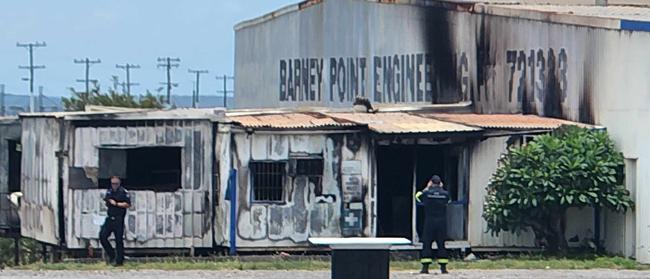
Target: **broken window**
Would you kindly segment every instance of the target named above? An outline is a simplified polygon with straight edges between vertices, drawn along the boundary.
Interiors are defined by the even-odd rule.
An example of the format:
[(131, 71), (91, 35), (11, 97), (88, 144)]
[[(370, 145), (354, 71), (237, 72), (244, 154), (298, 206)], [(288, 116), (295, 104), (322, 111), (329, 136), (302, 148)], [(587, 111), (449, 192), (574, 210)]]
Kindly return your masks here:
[(322, 176), (323, 172), (323, 160), (319, 158), (311, 158), (307, 159), (296, 159), (296, 175), (315, 176)]
[(249, 165), (251, 175), (252, 195), (252, 200), (255, 202), (282, 202), (284, 199), (283, 192), (286, 169), (286, 162), (250, 162)]
[(150, 190), (160, 192), (171, 192), (175, 191), (181, 187), (181, 147), (145, 147), (141, 148), (117, 149), (100, 149), (99, 156), (99, 188), (107, 188), (110, 184), (110, 176), (118, 176), (122, 178), (122, 184), (129, 190)]
[(314, 191), (317, 197), (318, 196), (322, 195), (322, 189), (323, 161), (322, 157), (307, 157), (303, 158), (294, 158), (290, 160), (290, 176), (294, 177), (297, 176), (306, 176), (310, 184), (314, 184)]

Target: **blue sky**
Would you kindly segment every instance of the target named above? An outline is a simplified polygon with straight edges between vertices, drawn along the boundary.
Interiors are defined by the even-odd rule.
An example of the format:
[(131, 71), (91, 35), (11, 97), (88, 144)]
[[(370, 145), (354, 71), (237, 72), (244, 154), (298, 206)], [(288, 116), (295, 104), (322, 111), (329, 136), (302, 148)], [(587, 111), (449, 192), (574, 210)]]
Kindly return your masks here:
[(25, 65), (29, 62), (26, 49), (16, 47), (16, 42), (45, 41), (48, 47), (35, 50), (35, 63), (46, 65), (47, 69), (35, 71), (35, 87), (42, 84), (46, 95), (61, 96), (68, 95), (70, 86), (81, 90), (85, 85), (74, 81), (84, 76), (84, 66), (72, 63), (74, 58), (100, 58), (102, 63), (91, 66), (91, 77), (99, 80), (102, 88), (112, 87), (111, 76), (118, 75), (123, 81), (124, 72), (115, 68), (115, 64), (139, 64), (142, 68), (131, 71), (132, 82), (139, 82), (140, 86), (132, 87), (132, 93), (137, 94), (147, 89), (155, 91), (165, 78), (164, 70), (156, 68), (156, 58), (166, 56), (181, 57), (180, 67), (173, 70), (172, 77), (180, 85), (172, 93), (180, 95), (191, 95), (194, 77), (187, 72), (189, 68), (210, 70), (209, 74), (201, 76), (201, 95), (212, 94), (223, 85), (215, 79), (215, 75), (232, 74), (234, 66), (234, 25), (243, 20), (253, 18), (295, 2), (296, 0), (114, 0), (107, 1), (91, 0), (27, 0), (13, 1), (0, 1), (0, 84), (5, 84), (7, 93), (28, 94), (28, 83), (20, 78), (28, 76), (27, 70), (18, 70), (18, 65)]

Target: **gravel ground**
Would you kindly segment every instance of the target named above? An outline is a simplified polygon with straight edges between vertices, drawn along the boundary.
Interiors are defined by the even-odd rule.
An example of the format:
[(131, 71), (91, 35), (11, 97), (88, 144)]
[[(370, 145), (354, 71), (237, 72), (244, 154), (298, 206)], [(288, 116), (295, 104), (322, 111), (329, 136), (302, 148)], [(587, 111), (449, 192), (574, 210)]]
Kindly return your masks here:
[[(259, 278), (272, 279), (326, 279), (330, 278), (329, 272), (323, 271), (312, 272), (308, 271), (161, 271), (157, 270), (127, 271), (118, 270), (112, 271), (27, 271), (5, 270), (0, 272), (0, 278), (4, 279), (43, 278), (72, 279), (157, 279), (170, 279), (174, 278), (191, 279), (218, 278), (247, 279)], [(650, 278), (650, 271), (587, 270), (464, 270), (454, 271), (449, 275), (442, 276), (438, 274), (422, 275), (412, 272), (395, 272), (391, 274), (391, 278), (399, 279), (404, 278), (550, 278), (554, 279), (561, 278), (587, 278), (591, 279), (610, 278)]]

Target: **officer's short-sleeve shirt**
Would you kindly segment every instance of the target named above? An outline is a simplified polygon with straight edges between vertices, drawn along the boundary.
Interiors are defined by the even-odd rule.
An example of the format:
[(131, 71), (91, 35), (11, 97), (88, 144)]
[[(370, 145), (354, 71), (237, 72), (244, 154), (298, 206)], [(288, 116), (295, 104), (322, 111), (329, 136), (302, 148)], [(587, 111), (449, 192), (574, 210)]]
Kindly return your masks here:
[(108, 208), (108, 213), (107, 211), (108, 216), (113, 217), (125, 217), (127, 209), (111, 205), (108, 202), (109, 199), (112, 199), (119, 203), (120, 202), (127, 202), (130, 206), (131, 202), (130, 196), (128, 192), (125, 188), (120, 186), (116, 191), (113, 191), (112, 188), (107, 189), (105, 199), (107, 202), (106, 204)]

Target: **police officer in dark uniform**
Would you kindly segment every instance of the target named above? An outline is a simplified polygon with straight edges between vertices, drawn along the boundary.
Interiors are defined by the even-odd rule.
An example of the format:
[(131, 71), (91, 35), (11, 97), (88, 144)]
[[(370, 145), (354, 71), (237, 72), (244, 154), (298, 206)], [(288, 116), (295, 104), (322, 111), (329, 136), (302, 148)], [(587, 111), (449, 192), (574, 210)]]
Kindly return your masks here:
[[(117, 266), (123, 265), (124, 257), (124, 247), (123, 243), (124, 229), (124, 220), (127, 210), (130, 206), (131, 202), (129, 194), (125, 188), (121, 186), (121, 181), (119, 177), (114, 176), (110, 178), (111, 184), (106, 193), (104, 200), (108, 209), (106, 219), (100, 231), (99, 236), (101, 244), (105, 251), (108, 257), (108, 263)], [(116, 246), (114, 250), (108, 239), (111, 233), (114, 234)]]
[(428, 268), (432, 262), (432, 242), (435, 241), (437, 245), (437, 261), (440, 266), (441, 273), (448, 273), (446, 267), (448, 260), (448, 254), (445, 247), (446, 231), (446, 208), (450, 200), (448, 192), (442, 188), (443, 184), (439, 176), (434, 175), (428, 183), (426, 188), (417, 192), (415, 197), (418, 204), (424, 207), (425, 220), (422, 238), (423, 244), (423, 248), (421, 252), (421, 259), (422, 269), (420, 273), (428, 273)]

